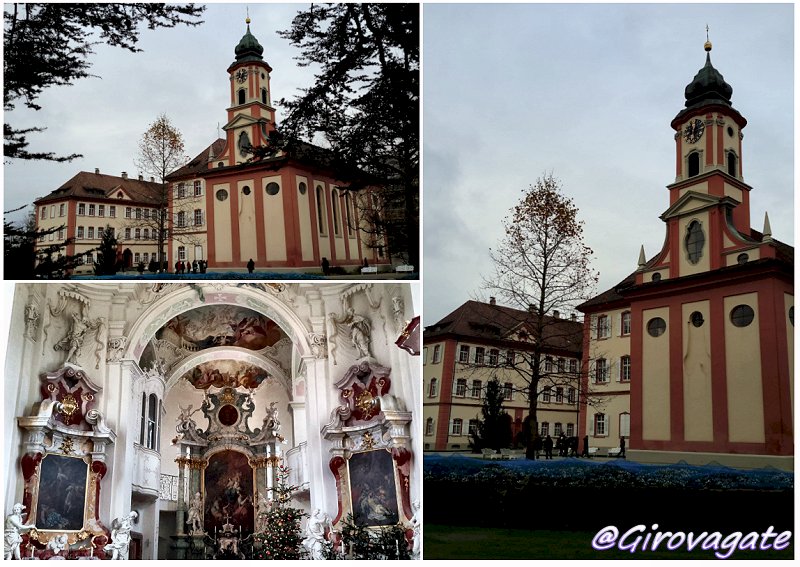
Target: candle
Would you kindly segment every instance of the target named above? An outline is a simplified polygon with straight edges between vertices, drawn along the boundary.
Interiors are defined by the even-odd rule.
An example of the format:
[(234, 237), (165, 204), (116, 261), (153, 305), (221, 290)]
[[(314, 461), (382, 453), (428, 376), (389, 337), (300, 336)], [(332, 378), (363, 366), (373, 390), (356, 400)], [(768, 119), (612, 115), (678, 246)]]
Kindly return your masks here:
[(396, 547), (396, 554), (399, 559), (399, 544), (397, 540), (395, 541)]

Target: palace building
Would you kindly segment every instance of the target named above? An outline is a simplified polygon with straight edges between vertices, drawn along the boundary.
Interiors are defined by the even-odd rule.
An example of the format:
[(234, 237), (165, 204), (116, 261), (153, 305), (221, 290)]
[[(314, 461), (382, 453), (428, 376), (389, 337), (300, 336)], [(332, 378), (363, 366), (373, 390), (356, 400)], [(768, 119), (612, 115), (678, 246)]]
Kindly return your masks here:
[[(98, 227), (112, 226), (119, 241), (119, 257), (127, 267), (154, 257), (158, 230), (151, 229), (147, 218), (161, 191), (168, 191), (168, 264), (206, 260), (209, 269), (244, 270), (251, 258), (259, 269), (318, 269), (324, 257), (330, 265), (354, 269), (366, 261), (371, 267), (391, 264), (386, 235), (377, 233), (365, 218), (379, 206), (381, 187), (356, 187), (336, 174), (324, 149), (303, 143), (291, 151), (277, 151), (269, 157), (255, 157), (253, 149), (263, 145), (276, 127), (276, 111), (270, 86), (271, 67), (263, 57), (264, 49), (250, 31), (248, 18), (246, 32), (234, 50), (235, 59), (227, 69), (229, 83), (223, 87), (231, 94), (223, 138), (215, 140), (185, 165), (167, 176), (167, 188), (156, 182), (130, 179), (125, 173), (118, 177), (82, 172), (46, 197), (36, 200), (38, 229), (66, 225), (63, 236), (76, 238), (64, 253), (70, 255), (86, 253), (87, 266), (77, 272), (91, 271), (91, 249), (99, 245)], [(36, 248), (42, 248), (54, 242), (41, 241)]]
[[(423, 393), (424, 449), (431, 451), (470, 451), (470, 436), (478, 426), (487, 382), (496, 377), (502, 388), (504, 399), (503, 408), (511, 417), (512, 436), (517, 440), (529, 411), (525, 365), (530, 363), (531, 333), (526, 331), (532, 317), (530, 313), (498, 305), (493, 298), (487, 303), (470, 300), (436, 323), (426, 326), (424, 333), (423, 366), (424, 389)], [(547, 318), (545, 337), (548, 345), (542, 365), (538, 399), (538, 432), (542, 437), (577, 436), (581, 409), (578, 403), (578, 379), (581, 357), (582, 324), (573, 316), (567, 319), (555, 313)]]
[(589, 407), (580, 435), (588, 434), (592, 445), (607, 448), (619, 447), (621, 437), (626, 437), (629, 458), (644, 462), (720, 463), (744, 467), (769, 465), (789, 469), (793, 468), (793, 247), (774, 239), (767, 216), (760, 231), (751, 226), (750, 205), (751, 187), (745, 181), (743, 131), (748, 121), (731, 105), (732, 88), (710, 61), (711, 43), (706, 42), (706, 63), (685, 89), (685, 106), (669, 123), (675, 132), (676, 178), (668, 187), (668, 207), (660, 217), (667, 229), (662, 250), (648, 261), (642, 249), (637, 269), (620, 283), (578, 307), (584, 314), (584, 389), (605, 402)]
[(52, 554), (52, 541), (63, 536), (69, 541), (69, 557), (108, 557), (114, 524), (136, 512), (129, 552), (130, 559), (219, 558), (253, 557), (252, 538), (263, 532), (266, 513), (278, 504), (281, 467), (288, 468), (291, 505), (323, 522), (325, 538), (345, 553), (340, 536), (349, 516), (358, 525), (374, 528), (400, 526), (408, 541), (399, 543), (410, 556), (419, 521), (421, 424), (416, 409), (420, 404), (419, 346), (407, 338), (418, 308), (418, 293), (411, 284), (281, 284), (277, 283), (145, 284), (143, 283), (17, 284), (10, 311), (10, 332), (6, 351), (3, 462), (7, 508), (18, 502), (25, 507), (25, 521), (36, 529), (22, 532), (21, 556), (45, 558)]

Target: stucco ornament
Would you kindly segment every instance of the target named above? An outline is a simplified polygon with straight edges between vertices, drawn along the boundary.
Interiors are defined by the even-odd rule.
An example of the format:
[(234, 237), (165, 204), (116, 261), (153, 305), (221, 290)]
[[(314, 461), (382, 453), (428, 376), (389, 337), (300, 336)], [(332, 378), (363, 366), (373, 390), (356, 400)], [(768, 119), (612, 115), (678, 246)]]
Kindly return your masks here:
[(35, 342), (36, 340), (36, 333), (38, 329), (40, 314), (38, 309), (34, 303), (28, 303), (25, 308), (25, 336)]
[[(65, 363), (80, 366), (78, 359), (81, 355), (83, 346), (87, 335), (91, 333), (98, 335), (104, 325), (104, 321), (101, 317), (92, 321), (81, 312), (71, 313), (72, 321), (66, 335), (58, 342), (53, 346), (54, 350), (67, 352)], [(95, 352), (97, 360), (96, 368), (99, 368), (99, 351), (102, 347), (102, 343), (96, 338), (99, 348)]]
[(46, 548), (49, 551), (53, 553), (53, 555), (57, 556), (68, 547), (68, 536), (65, 534), (61, 534), (55, 536), (48, 541)]
[(330, 517), (318, 508), (314, 510), (308, 521), (306, 529), (306, 537), (303, 541), (303, 546), (307, 549), (312, 560), (321, 560), (325, 559), (325, 552), (329, 545), (326, 535), (326, 531), (330, 529)]
[(402, 332), (406, 324), (404, 317), (405, 311), (405, 304), (403, 298), (396, 296), (392, 296), (392, 307), (393, 313), (396, 332), (398, 333)]
[(121, 362), (124, 351), (127, 345), (127, 337), (123, 336), (110, 338), (108, 340), (107, 349), (106, 362)]
[(138, 516), (137, 512), (131, 510), (127, 515), (115, 519), (112, 523), (111, 538), (111, 542), (104, 547), (104, 551), (112, 553), (111, 560), (127, 560), (130, 546), (132, 525)]
[(410, 521), (413, 532), (413, 541), (411, 554), (411, 558), (415, 560), (420, 559), (421, 547), (421, 531), (422, 517), (421, 504), (419, 500), (415, 500), (412, 504), (412, 508), (414, 513)]
[[(350, 338), (352, 345), (356, 350), (358, 354), (358, 358), (371, 358), (370, 350), (371, 334), (371, 327), (369, 322), (365, 317), (358, 315), (352, 307), (348, 307), (344, 316), (340, 317), (333, 313), (329, 314), (330, 320), (335, 324), (342, 324), (349, 328)], [(330, 334), (335, 336), (335, 331)]]
[(12, 509), (12, 513), (6, 516), (4, 535), (5, 548), (4, 553), (4, 559), (7, 560), (13, 559), (20, 560), (20, 546), (22, 542), (22, 533), (36, 527), (32, 524), (24, 524), (22, 517), (25, 507), (20, 503), (15, 503)]
[(328, 357), (328, 348), (327, 339), (323, 334), (315, 333), (310, 333), (308, 334), (312, 355), (317, 359), (324, 359)]

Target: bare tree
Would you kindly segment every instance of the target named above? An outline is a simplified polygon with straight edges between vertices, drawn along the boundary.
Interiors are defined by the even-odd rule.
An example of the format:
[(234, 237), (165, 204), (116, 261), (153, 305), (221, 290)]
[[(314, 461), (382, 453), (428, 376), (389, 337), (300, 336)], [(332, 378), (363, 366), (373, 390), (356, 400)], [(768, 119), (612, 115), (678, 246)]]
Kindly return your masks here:
[(484, 288), (501, 302), (524, 314), (502, 332), (509, 339), (516, 340), (526, 347), (516, 350), (514, 360), (505, 361), (519, 376), (526, 385), (529, 415), (529, 427), (527, 448), (528, 458), (532, 457), (534, 440), (538, 427), (537, 411), (540, 390), (546, 386), (576, 386), (580, 369), (557, 368), (547, 355), (558, 351), (575, 342), (575, 326), (559, 316), (592, 296), (598, 279), (597, 273), (590, 268), (591, 250), (583, 242), (583, 223), (577, 219), (578, 209), (571, 200), (562, 194), (560, 183), (551, 173), (540, 178), (529, 188), (503, 221), (505, 235), (497, 248), (490, 251), (493, 268), (492, 274), (483, 277)]
[(201, 201), (201, 197), (196, 196), (193, 189), (182, 184), (176, 187), (172, 205), (172, 216), (169, 209), (170, 197), (170, 189), (166, 178), (172, 172), (186, 163), (189, 158), (184, 154), (185, 148), (182, 134), (171, 122), (165, 114), (161, 114), (150, 126), (139, 141), (139, 152), (134, 162), (139, 171), (156, 179), (162, 187), (148, 198), (155, 208), (154, 214), (148, 214), (137, 210), (132, 225), (138, 228), (148, 228), (157, 241), (158, 255), (162, 263), (166, 258), (164, 247), (168, 239), (193, 242), (196, 240), (193, 218), (193, 207)]

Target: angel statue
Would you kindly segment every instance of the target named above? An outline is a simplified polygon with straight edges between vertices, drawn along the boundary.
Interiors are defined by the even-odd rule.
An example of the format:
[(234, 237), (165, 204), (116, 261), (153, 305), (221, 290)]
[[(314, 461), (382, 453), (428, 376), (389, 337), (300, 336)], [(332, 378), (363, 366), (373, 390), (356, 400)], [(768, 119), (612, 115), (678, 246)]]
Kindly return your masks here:
[(371, 332), (370, 325), (367, 319), (355, 313), (353, 308), (349, 307), (347, 312), (348, 316), (345, 320), (350, 328), (351, 338), (354, 347), (358, 350), (361, 357), (366, 358), (371, 356), (369, 351), (370, 337)]
[(127, 560), (128, 556), (131, 537), (130, 533), (132, 529), (132, 525), (138, 516), (137, 512), (131, 511), (125, 516), (113, 520), (111, 534), (111, 542), (104, 547), (104, 551), (112, 553), (111, 560)]
[(179, 404), (180, 414), (177, 420), (179, 424), (179, 428), (185, 424), (193, 424), (194, 420), (190, 417), (202, 408), (199, 408), (192, 410), (193, 404), (190, 404), (185, 408)]
[(77, 358), (81, 354), (81, 350), (86, 334), (90, 329), (92, 324), (90, 320), (81, 316), (77, 313), (72, 314), (73, 321), (67, 335), (54, 346), (54, 351), (67, 350), (67, 356), (65, 362), (78, 365)]
[(21, 533), (34, 528), (34, 524), (24, 524), (22, 520), (22, 512), (26, 507), (20, 503), (15, 503), (12, 509), (12, 513), (6, 517), (4, 535), (5, 548), (4, 555), (4, 560), (8, 560), (12, 559), (20, 560), (20, 546), (22, 542), (22, 538)]
[(266, 415), (264, 419), (264, 423), (269, 430), (275, 435), (277, 435), (281, 427), (280, 422), (278, 419), (278, 413), (277, 402), (271, 401), (269, 407), (266, 412)]
[(328, 545), (326, 535), (326, 531), (330, 526), (330, 517), (319, 509), (315, 509), (308, 521), (306, 529), (307, 535), (302, 544), (308, 551), (312, 560), (321, 560), (325, 559), (324, 553)]

